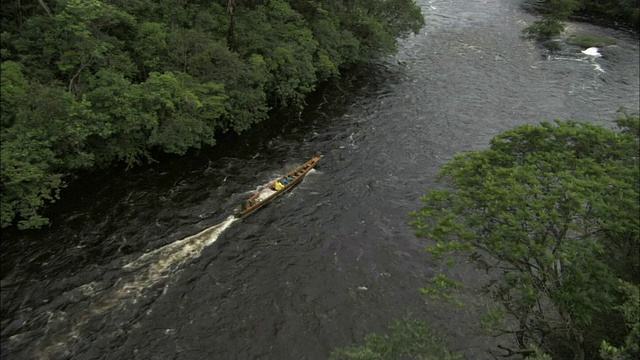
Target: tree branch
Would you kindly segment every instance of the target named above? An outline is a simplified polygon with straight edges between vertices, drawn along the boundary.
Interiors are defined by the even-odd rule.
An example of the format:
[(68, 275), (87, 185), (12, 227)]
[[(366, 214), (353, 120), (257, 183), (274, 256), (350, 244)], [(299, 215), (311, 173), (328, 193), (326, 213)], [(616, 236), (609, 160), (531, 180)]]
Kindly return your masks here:
[(82, 63), (77, 71), (74, 76), (73, 76), (69, 82), (68, 87), (68, 91), (72, 92), (72, 90), (73, 84), (75, 80), (80, 74), (83, 69), (84, 69), (85, 65), (86, 64)]
[(50, 17), (53, 17), (53, 15), (49, 8), (44, 1), (45, 0), (38, 0), (38, 1), (41, 6), (46, 12)]

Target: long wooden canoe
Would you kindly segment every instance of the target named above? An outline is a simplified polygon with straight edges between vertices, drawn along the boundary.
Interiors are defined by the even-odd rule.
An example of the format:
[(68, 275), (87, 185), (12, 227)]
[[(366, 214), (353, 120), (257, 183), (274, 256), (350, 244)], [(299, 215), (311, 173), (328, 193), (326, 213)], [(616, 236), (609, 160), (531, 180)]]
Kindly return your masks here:
[[(312, 159), (297, 167), (278, 179), (269, 184), (267, 187), (257, 192), (237, 206), (235, 216), (241, 218), (256, 210), (281, 195), (285, 192), (293, 187), (302, 180), (307, 173), (314, 168), (316, 164), (320, 161), (321, 156), (314, 156)], [(280, 190), (276, 190), (276, 183), (280, 182), (283, 186)]]

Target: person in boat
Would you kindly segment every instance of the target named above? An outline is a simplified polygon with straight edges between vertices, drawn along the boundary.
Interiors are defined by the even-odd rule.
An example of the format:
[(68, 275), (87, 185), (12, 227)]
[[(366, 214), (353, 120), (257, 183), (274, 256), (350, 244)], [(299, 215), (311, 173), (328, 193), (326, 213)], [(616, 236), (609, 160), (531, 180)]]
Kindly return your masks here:
[(284, 189), (284, 188), (283, 184), (279, 181), (276, 181), (275, 185), (275, 189), (276, 191), (280, 191), (280, 190)]

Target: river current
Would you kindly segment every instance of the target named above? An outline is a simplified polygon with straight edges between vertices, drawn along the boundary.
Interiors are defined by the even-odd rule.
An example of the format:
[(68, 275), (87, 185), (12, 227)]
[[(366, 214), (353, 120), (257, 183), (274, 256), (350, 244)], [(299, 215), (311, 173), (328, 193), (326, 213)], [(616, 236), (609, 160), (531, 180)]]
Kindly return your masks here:
[[(427, 25), (420, 33), (401, 42), (399, 53), (372, 66), (345, 74), (345, 80), (325, 86), (309, 99), (309, 107), (300, 114), (279, 113), (242, 136), (225, 135), (218, 146), (129, 171), (114, 170), (82, 178), (63, 191), (63, 200), (51, 209), (52, 225), (42, 230), (24, 232), (4, 231), (2, 249), (2, 359), (326, 359), (332, 348), (362, 341), (364, 334), (382, 331), (396, 319), (422, 318), (446, 337), (451, 348), (473, 359), (488, 358), (489, 340), (481, 336), (473, 311), (429, 302), (417, 289), (441, 268), (424, 252), (425, 240), (416, 238), (408, 224), (408, 213), (420, 207), (419, 197), (438, 184), (434, 181), (440, 168), (458, 152), (485, 149), (492, 136), (519, 125), (558, 118), (588, 121), (610, 127), (620, 106), (637, 113), (640, 94), (638, 38), (623, 32), (580, 23), (570, 23), (567, 32), (614, 37), (618, 44), (601, 49), (602, 58), (588, 58), (575, 46), (553, 55), (521, 37), (521, 30), (536, 18), (523, 10), (518, 0), (421, 0)], [(232, 208), (249, 193), (319, 152), (324, 156), (318, 166), (292, 191), (242, 220), (230, 218)], [(474, 270), (464, 269), (454, 276), (473, 284)]]

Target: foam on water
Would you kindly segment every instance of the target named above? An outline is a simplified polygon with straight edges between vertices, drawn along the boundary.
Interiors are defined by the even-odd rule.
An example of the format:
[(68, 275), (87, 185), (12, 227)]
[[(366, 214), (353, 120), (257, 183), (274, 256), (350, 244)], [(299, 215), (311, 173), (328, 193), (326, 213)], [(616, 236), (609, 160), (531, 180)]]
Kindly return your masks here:
[(600, 54), (599, 49), (598, 47), (591, 47), (587, 49), (582, 51), (581, 52), (586, 55), (596, 57), (602, 57), (602, 54)]
[[(148, 295), (146, 291), (161, 281), (175, 274), (186, 261), (198, 258), (204, 248), (214, 243), (225, 230), (238, 219), (230, 215), (226, 220), (219, 224), (206, 229), (196, 234), (174, 242), (147, 253), (122, 267), (125, 273), (109, 292), (95, 290), (104, 287), (95, 282), (82, 285), (64, 294), (67, 295), (73, 292), (89, 297), (91, 301), (90, 305), (84, 310), (71, 317), (63, 310), (48, 311), (47, 332), (51, 331), (55, 333), (47, 342), (38, 346), (33, 358), (40, 359), (49, 359), (52, 354), (69, 353), (69, 347), (73, 345), (74, 341), (83, 335), (82, 327), (92, 319), (105, 315), (117, 308), (122, 309), (137, 302), (143, 296)], [(12, 340), (17, 343), (24, 337), (17, 333)]]

